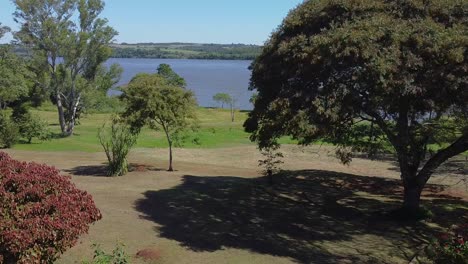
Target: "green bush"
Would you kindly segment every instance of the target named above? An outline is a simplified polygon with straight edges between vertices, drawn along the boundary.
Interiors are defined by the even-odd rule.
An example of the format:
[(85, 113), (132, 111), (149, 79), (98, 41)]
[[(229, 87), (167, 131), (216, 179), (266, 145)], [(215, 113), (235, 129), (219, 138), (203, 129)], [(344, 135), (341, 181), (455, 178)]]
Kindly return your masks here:
[(50, 135), (50, 131), (48, 129), (48, 124), (37, 116), (32, 114), (28, 110), (25, 106), (18, 106), (20, 107), (15, 107), (12, 114), (12, 118), (15, 122), (19, 128), (19, 133), (21, 137), (25, 139), (30, 144), (33, 138), (37, 138), (40, 140), (45, 140), (49, 139)]
[(124, 245), (122, 244), (118, 244), (112, 252), (112, 254), (109, 254), (103, 251), (98, 244), (93, 244), (94, 252), (94, 256), (92, 261), (85, 261), (81, 264), (125, 264), (129, 263), (128, 256), (125, 252), (124, 249)]
[(12, 121), (8, 113), (4, 110), (3, 110), (1, 111), (0, 112), (0, 148), (9, 148), (16, 143), (19, 137), (19, 129), (17, 125)]
[(108, 176), (122, 176), (128, 172), (128, 166), (127, 157), (130, 150), (136, 142), (136, 135), (132, 133), (130, 128), (127, 124), (123, 123), (117, 118), (113, 118), (111, 125), (104, 124), (99, 131), (98, 136), (101, 144), (106, 154), (108, 161)]

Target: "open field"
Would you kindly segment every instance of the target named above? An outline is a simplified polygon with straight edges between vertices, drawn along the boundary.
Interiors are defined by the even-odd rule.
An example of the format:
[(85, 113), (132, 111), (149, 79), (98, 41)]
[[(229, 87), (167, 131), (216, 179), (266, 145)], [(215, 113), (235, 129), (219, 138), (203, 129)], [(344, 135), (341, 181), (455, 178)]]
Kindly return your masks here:
[(434, 217), (427, 221), (415, 223), (395, 223), (378, 212), (398, 207), (400, 202), (401, 190), (396, 169), (391, 161), (372, 161), (356, 158), (350, 166), (342, 166), (334, 159), (330, 148), (316, 146), (305, 148), (285, 146), (285, 172), (277, 178), (275, 187), (270, 189), (258, 172), (257, 161), (260, 157), (254, 146), (243, 145), (235, 147), (186, 149), (176, 149), (175, 172), (166, 172), (166, 150), (139, 148), (133, 151), (130, 158), (134, 170), (124, 177), (112, 178), (105, 177), (105, 156), (101, 153), (69, 152), (49, 152), (9, 150), (10, 155), (16, 159), (41, 162), (56, 166), (65, 174), (69, 174), (78, 187), (91, 193), (104, 218), (91, 227), (89, 234), (82, 237), (78, 245), (66, 252), (57, 263), (76, 263), (92, 257), (91, 245), (96, 242), (109, 251), (120, 241), (124, 242), (133, 262), (142, 263), (134, 254), (146, 248), (160, 256), (158, 260), (150, 263), (407, 263), (416, 255), (420, 254), (430, 236), (453, 224), (468, 221), (468, 193), (464, 185), (456, 184), (467, 175), (452, 168), (463, 164), (464, 158), (455, 160), (440, 170), (424, 193), (424, 204), (434, 212)]
[[(222, 109), (198, 108), (197, 115), (200, 122), (200, 127), (197, 132), (188, 134), (187, 139), (183, 145), (184, 148), (204, 148), (223, 147), (241, 145), (253, 145), (249, 139), (249, 134), (243, 131), (242, 125), (247, 116), (247, 112), (241, 112), (237, 111), (235, 115), (235, 122), (231, 122), (230, 110)], [(27, 144), (21, 143), (14, 146), (15, 149), (22, 150), (47, 151), (69, 151), (98, 152), (102, 151), (99, 141), (97, 137), (99, 128), (106, 122), (110, 120), (112, 114), (94, 114), (84, 115), (80, 120), (80, 125), (77, 126), (73, 137), (65, 138), (59, 138), (60, 128), (58, 124), (58, 120), (56, 111), (51, 105), (40, 111), (37, 110), (33, 111), (50, 124), (49, 129), (56, 135), (52, 140), (41, 142), (33, 139), (33, 144)], [(144, 129), (139, 136), (136, 147), (144, 148), (167, 147), (167, 142), (163, 133), (148, 129)], [(286, 143), (292, 143), (293, 141), (286, 138), (281, 142)]]

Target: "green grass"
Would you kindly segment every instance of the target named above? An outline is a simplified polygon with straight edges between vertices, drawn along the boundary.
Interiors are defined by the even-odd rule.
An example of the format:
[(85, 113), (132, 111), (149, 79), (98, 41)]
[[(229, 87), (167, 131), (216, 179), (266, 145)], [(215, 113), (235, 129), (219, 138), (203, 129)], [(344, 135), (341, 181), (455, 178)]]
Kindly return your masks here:
[[(105, 122), (110, 120), (112, 114), (90, 114), (82, 116), (73, 136), (65, 138), (59, 137), (60, 133), (60, 129), (58, 122), (57, 114), (54, 107), (47, 105), (33, 111), (49, 123), (50, 130), (54, 133), (55, 137), (48, 141), (42, 141), (33, 140), (32, 144), (20, 143), (14, 146), (14, 149), (24, 150), (45, 151), (69, 151), (100, 152), (102, 149), (97, 138), (98, 130)], [(212, 148), (245, 145), (254, 145), (250, 142), (248, 133), (244, 132), (242, 125), (247, 117), (247, 113), (243, 112), (236, 112), (235, 122), (231, 122), (229, 110), (223, 109), (198, 108), (197, 112), (200, 128), (197, 132), (188, 133), (183, 148)], [(143, 148), (163, 148), (168, 146), (166, 139), (163, 133), (144, 128), (139, 136), (136, 147)], [(286, 138), (281, 140), (282, 143), (293, 143), (292, 140)], [(197, 138), (198, 142), (193, 141)]]

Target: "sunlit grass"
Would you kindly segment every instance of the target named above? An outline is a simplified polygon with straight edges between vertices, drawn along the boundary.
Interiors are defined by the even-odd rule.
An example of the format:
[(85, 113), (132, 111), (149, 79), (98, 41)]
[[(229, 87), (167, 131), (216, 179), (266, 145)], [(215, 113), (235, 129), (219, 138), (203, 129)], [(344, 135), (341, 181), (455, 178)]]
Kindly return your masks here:
[[(15, 149), (25, 150), (48, 151), (71, 151), (98, 152), (102, 150), (97, 137), (98, 131), (101, 126), (111, 118), (111, 114), (88, 114), (82, 116), (73, 136), (65, 138), (60, 137), (60, 128), (58, 124), (58, 117), (54, 107), (48, 105), (32, 111), (49, 123), (49, 128), (55, 136), (51, 140), (41, 142), (33, 139), (32, 144), (20, 143), (14, 146)], [(243, 131), (243, 124), (247, 117), (247, 112), (235, 112), (235, 121), (231, 122), (230, 111), (225, 109), (197, 108), (197, 116), (199, 120), (199, 128), (197, 132), (192, 132), (188, 133), (185, 141), (182, 146), (185, 148), (212, 148), (245, 145), (254, 145), (249, 139), (249, 134)], [(167, 147), (168, 145), (163, 133), (146, 128), (141, 131), (138, 139), (136, 147), (144, 148)], [(287, 138), (283, 138), (281, 143), (294, 143)]]

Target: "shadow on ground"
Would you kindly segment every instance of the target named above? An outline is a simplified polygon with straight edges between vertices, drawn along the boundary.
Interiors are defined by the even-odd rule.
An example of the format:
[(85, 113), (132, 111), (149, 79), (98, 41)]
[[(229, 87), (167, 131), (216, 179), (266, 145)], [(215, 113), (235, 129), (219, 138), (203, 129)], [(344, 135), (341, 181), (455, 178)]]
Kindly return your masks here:
[[(104, 164), (98, 165), (79, 166), (71, 169), (65, 170), (64, 171), (68, 173), (72, 174), (76, 176), (80, 176), (101, 177), (109, 177), (108, 174), (107, 167), (108, 167), (107, 163), (102, 163)], [(152, 171), (160, 171), (164, 170), (150, 165), (134, 163), (130, 163), (129, 166), (129, 170), (130, 172), (135, 171), (139, 172)]]
[[(418, 248), (428, 240), (428, 236), (437, 232), (423, 222), (407, 223), (396, 223), (381, 213), (382, 208), (389, 210), (399, 207), (402, 190), (399, 181), (374, 177), (366, 177), (327, 171), (308, 170), (285, 172), (277, 177), (274, 188), (267, 187), (265, 178), (249, 179), (238, 177), (227, 177), (183, 176), (183, 184), (171, 189), (145, 192), (145, 198), (137, 201), (135, 207), (141, 212), (143, 217), (158, 224), (156, 230), (159, 236), (178, 241), (183, 245), (195, 251), (215, 251), (226, 247), (244, 249), (259, 253), (291, 258), (300, 263), (389, 263), (393, 262), (382, 257), (382, 249), (375, 244), (384, 241), (392, 245), (386, 248), (388, 255), (396, 255), (401, 259), (411, 260)], [(437, 197), (436, 193), (441, 189), (437, 186), (428, 186), (426, 196), (434, 200), (427, 203), (439, 217), (433, 218), (437, 223), (446, 226), (468, 215), (468, 205), (462, 201)], [(365, 244), (347, 243), (347, 248), (332, 249), (328, 243), (344, 243), (355, 240), (357, 236), (369, 237)], [(371, 248), (375, 246), (375, 256), (366, 246)]]
[(73, 169), (63, 170), (66, 172), (77, 176), (81, 176), (102, 177), (106, 177), (108, 176), (107, 171), (107, 164), (101, 164), (103, 165), (98, 165), (80, 166), (72, 168)]

